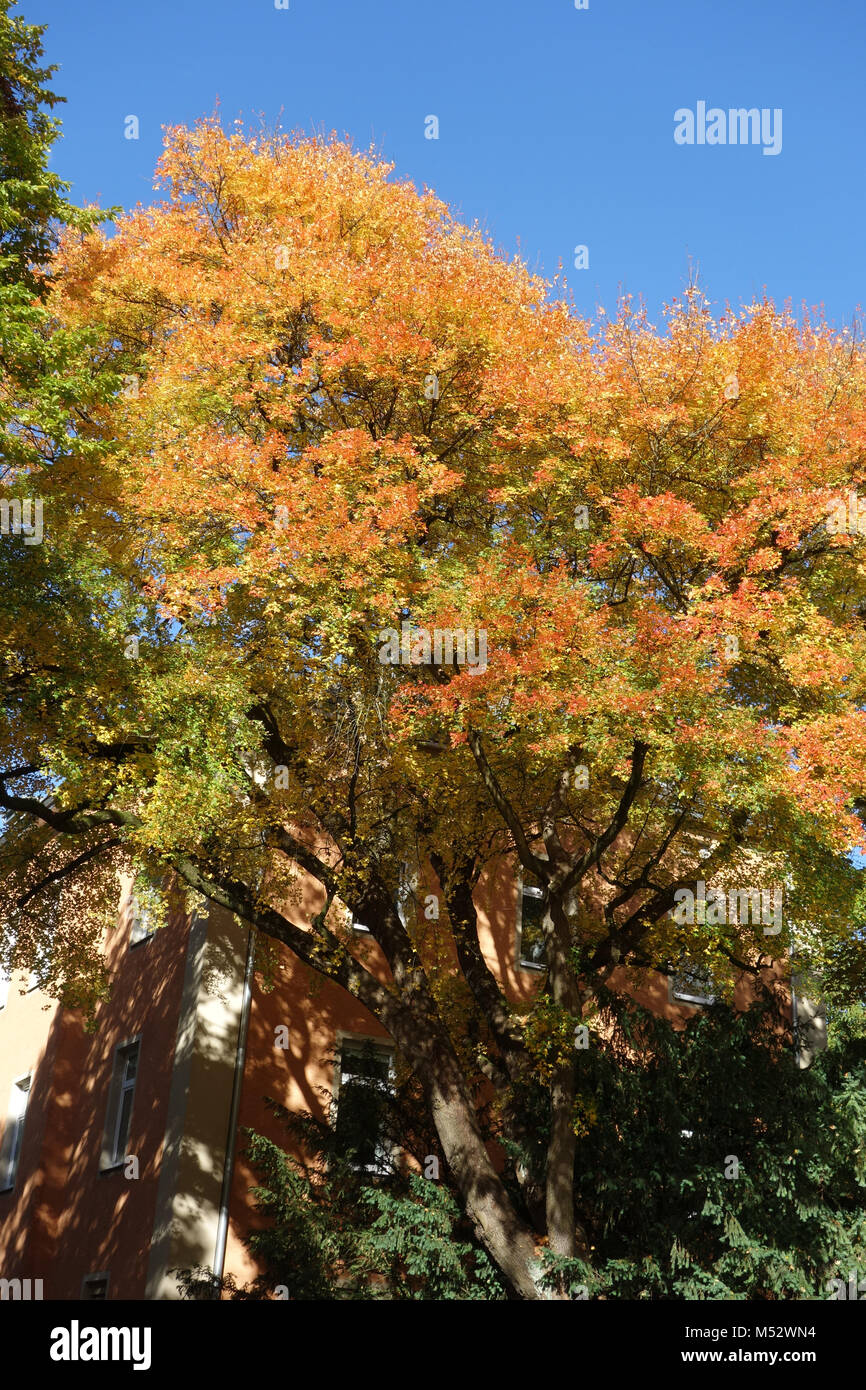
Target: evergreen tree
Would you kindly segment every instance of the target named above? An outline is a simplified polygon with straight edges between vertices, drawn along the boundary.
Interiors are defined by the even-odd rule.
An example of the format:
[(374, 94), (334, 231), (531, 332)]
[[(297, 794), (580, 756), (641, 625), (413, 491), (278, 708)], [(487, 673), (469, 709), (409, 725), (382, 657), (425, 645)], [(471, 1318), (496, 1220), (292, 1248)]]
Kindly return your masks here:
[[(122, 381), (90, 327), (63, 328), (47, 305), (54, 274), (53, 255), (62, 236), (85, 237), (112, 213), (78, 208), (68, 200), (69, 186), (47, 167), (61, 125), (51, 112), (63, 99), (46, 86), (56, 69), (43, 63), (42, 26), (27, 24), (16, 11), (16, 0), (0, 0), (0, 508), (0, 696), (4, 715), (0, 737), (0, 769), (26, 797), (43, 760), (43, 741), (38, 732), (25, 749), (12, 731), (31, 719), (44, 727), (45, 711), (54, 705), (65, 661), (92, 670), (122, 668), (115, 632), (128, 630), (131, 615), (124, 599), (124, 579), (111, 557), (109, 444), (93, 442), (88, 426), (91, 410), (117, 390)], [(60, 966), (64, 1003), (82, 1002), (90, 1014), (107, 987), (104, 970), (92, 951), (116, 891), (115, 866), (107, 866), (91, 905), (61, 946), (57, 944), (58, 898), (56, 872), (61, 841), (43, 825), (27, 855), (29, 884), (8, 888), (4, 908), (15, 927), (0, 949), (3, 966), (30, 970), (52, 957)], [(25, 829), (20, 816), (7, 810), (1, 819), (0, 874), (4, 877)], [(98, 496), (103, 510), (98, 519), (94, 501)]]
[[(588, 1218), (592, 1261), (549, 1259), (550, 1276), (563, 1275), (573, 1297), (660, 1300), (802, 1300), (834, 1298), (833, 1279), (846, 1281), (852, 1269), (866, 1277), (866, 1007), (836, 1011), (828, 1047), (807, 1071), (800, 1071), (768, 1000), (739, 1015), (719, 1005), (693, 1018), (682, 1032), (623, 997), (610, 996), (605, 1003), (606, 1042), (584, 1052), (575, 1121), (578, 1137), (575, 1198)], [(438, 1182), (399, 1170), (373, 1179), (353, 1166), (353, 1139), (326, 1122), (283, 1113), (297, 1158), (259, 1134), (252, 1135), (247, 1153), (261, 1180), (252, 1190), (261, 1223), (247, 1240), (266, 1272), (243, 1290), (229, 1280), (226, 1288), (236, 1297), (342, 1298), (439, 1299), (504, 1297), (502, 1286), (467, 1221), (446, 1165), (437, 1159)], [(514, 1164), (542, 1167), (549, 1123), (543, 1088), (521, 1095), (534, 1147), (510, 1152), (505, 1176), (515, 1201), (520, 1202)], [(420, 1162), (427, 1143), (418, 1097), (397, 1091), (389, 1135), (413, 1133), (410, 1149)], [(198, 1270), (181, 1276), (188, 1294), (211, 1285)]]
[(43, 286), (44, 268), (56, 243), (57, 226), (65, 224), (84, 227), (94, 225), (94, 215), (75, 208), (67, 199), (70, 186), (47, 168), (51, 148), (58, 135), (60, 122), (49, 113), (64, 99), (46, 87), (57, 66), (42, 67), (44, 26), (30, 25), (12, 11), (17, 9), (17, 0), (0, 0), (0, 283), (5, 287), (23, 284), (37, 294)]

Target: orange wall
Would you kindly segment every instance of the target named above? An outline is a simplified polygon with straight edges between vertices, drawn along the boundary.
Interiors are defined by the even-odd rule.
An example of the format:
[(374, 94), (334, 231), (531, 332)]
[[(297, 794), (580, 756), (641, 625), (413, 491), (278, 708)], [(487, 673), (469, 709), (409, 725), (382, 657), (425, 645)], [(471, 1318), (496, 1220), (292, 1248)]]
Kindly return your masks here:
[[(189, 922), (179, 909), (150, 941), (129, 950), (128, 920), (107, 936), (106, 949), (113, 980), (112, 998), (98, 1010), (96, 1033), (86, 1035), (77, 1015), (50, 1003), (38, 990), (22, 996), (13, 980), (6, 1008), (0, 1012), (0, 1112), (2, 1116), (13, 1079), (31, 1069), (33, 1075), (16, 1189), (0, 1196), (0, 1277), (43, 1279), (45, 1298), (77, 1299), (83, 1275), (109, 1270), (111, 1299), (144, 1297), (189, 935)], [(333, 1059), (339, 1033), (386, 1038), (378, 1022), (341, 988), (318, 978), (288, 949), (275, 947), (276, 971), (273, 990), (266, 991), (260, 975), (254, 980), (238, 1128), (251, 1127), (290, 1148), (285, 1129), (265, 1106), (267, 1096), (291, 1109), (324, 1116), (335, 1080)], [(480, 942), (485, 958), (511, 1000), (528, 1003), (541, 983), (540, 972), (519, 968), (516, 949), (517, 885), (511, 866), (502, 862), (481, 881), (477, 894)], [(128, 1181), (121, 1170), (100, 1176), (99, 1163), (115, 1047), (141, 1033), (141, 1051), (129, 1146), (140, 1160), (140, 1178)], [(245, 1141), (241, 1132), (233, 1176), (225, 1269), (243, 1282), (258, 1272), (241, 1242), (255, 1218), (248, 1192), (256, 1178), (241, 1153)], [(695, 1012), (694, 1006), (670, 1002), (666, 978), (653, 975), (638, 985), (622, 970), (609, 981), (658, 1013), (683, 1021)], [(351, 946), (382, 979), (388, 974), (383, 956), (371, 938), (352, 933)], [(308, 916), (321, 905), (314, 885), (306, 884), (300, 908)], [(735, 1007), (745, 1007), (751, 990), (746, 977), (736, 986)], [(276, 1046), (276, 1029), (288, 1027), (288, 1049)], [(436, 923), (428, 923), (429, 937), (435, 939)]]
[[(148, 942), (129, 949), (128, 922), (124, 911), (121, 926), (107, 935), (106, 950), (113, 977), (112, 996), (98, 1011), (96, 1032), (86, 1035), (77, 1015), (48, 1002), (38, 990), (22, 997), (13, 980), (7, 1005), (0, 1013), (0, 1106), (4, 1111), (13, 1077), (34, 1066), (16, 1189), (0, 1196), (0, 1276), (43, 1278), (45, 1298), (79, 1298), (83, 1275), (109, 1270), (111, 1298), (143, 1298), (154, 1213), (159, 1158), (165, 1129), (167, 1101), (184, 970), (187, 921), (180, 911)], [(101, 1176), (99, 1166), (115, 1047), (141, 1033), (141, 1047), (128, 1150), (139, 1158), (140, 1178), (126, 1180), (122, 1169)]]
[[(286, 948), (278, 949), (279, 966), (272, 992), (264, 993), (258, 979), (254, 985), (240, 1111), (240, 1127), (251, 1127), (288, 1151), (295, 1151), (285, 1129), (265, 1106), (266, 1095), (293, 1111), (307, 1110), (322, 1118), (335, 1081), (332, 1057), (336, 1050), (338, 1031), (372, 1037), (387, 1037), (379, 1023), (340, 987), (321, 980)], [(517, 951), (518, 884), (512, 866), (503, 860), (482, 877), (475, 895), (480, 943), (485, 959), (511, 1001), (528, 1003), (540, 986), (543, 972), (519, 967)], [(243, 1135), (239, 1135), (230, 1206), (231, 1217), (225, 1267), (241, 1284), (261, 1272), (244, 1247), (242, 1237), (256, 1221), (249, 1192), (257, 1177), (242, 1155)], [(630, 993), (640, 1005), (683, 1025), (700, 1007), (671, 1000), (667, 976), (652, 973), (637, 985), (626, 970), (616, 969), (609, 981), (611, 989)], [(354, 933), (351, 947), (381, 977), (388, 973), (384, 958), (374, 941)], [(754, 992), (750, 978), (744, 974), (735, 985), (734, 1007), (745, 1008)], [(310, 915), (320, 907), (322, 898), (309, 886), (301, 910)], [(276, 1028), (287, 1024), (290, 1044), (286, 1052), (275, 1047)], [(431, 937), (435, 936), (436, 922), (424, 923)], [(419, 894), (437, 891), (435, 880)], [(768, 981), (776, 973), (770, 970), (764, 974)]]

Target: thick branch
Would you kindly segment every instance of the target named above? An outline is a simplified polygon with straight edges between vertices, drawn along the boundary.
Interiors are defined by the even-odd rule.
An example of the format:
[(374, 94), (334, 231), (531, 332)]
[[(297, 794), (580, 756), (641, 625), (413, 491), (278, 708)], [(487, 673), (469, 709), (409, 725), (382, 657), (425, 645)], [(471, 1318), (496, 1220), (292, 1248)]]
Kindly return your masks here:
[(514, 809), (506, 797), (484, 751), (479, 734), (473, 730), (468, 734), (468, 742), (488, 793), (512, 835), (517, 852), (523, 867), (546, 882), (549, 872), (548, 862), (533, 854)]
[(569, 892), (599, 860), (626, 825), (630, 811), (642, 782), (643, 770), (649, 746), (641, 741), (635, 741), (631, 758), (631, 772), (616, 812), (608, 826), (585, 853), (562, 878), (560, 882), (551, 884), (551, 888), (557, 888), (563, 895)]

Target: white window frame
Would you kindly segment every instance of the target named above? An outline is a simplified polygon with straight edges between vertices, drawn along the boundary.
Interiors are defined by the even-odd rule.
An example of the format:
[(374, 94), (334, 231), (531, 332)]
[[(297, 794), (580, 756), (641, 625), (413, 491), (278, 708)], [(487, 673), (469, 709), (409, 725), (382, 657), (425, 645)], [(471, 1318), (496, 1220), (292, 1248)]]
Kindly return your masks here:
[(717, 996), (713, 993), (700, 993), (697, 988), (692, 990), (685, 986), (681, 989), (677, 987), (677, 981), (689, 974), (693, 975), (701, 973), (705, 973), (707, 978), (708, 986), (712, 988), (712, 983), (707, 972), (702, 972), (699, 967), (691, 966), (684, 960), (669, 978), (670, 1000), (675, 1003), (683, 1003), (699, 1007), (709, 1007), (717, 1001)]
[(523, 905), (525, 897), (530, 897), (534, 899), (544, 899), (544, 889), (525, 884), (522, 869), (518, 874), (517, 923), (516, 951), (519, 968), (537, 973), (544, 972), (547, 968), (546, 963), (527, 960), (523, 956)]
[(12, 1191), (15, 1187), (23, 1144), (27, 1110), (32, 1086), (32, 1071), (16, 1078), (11, 1087), (2, 1143), (0, 1147), (0, 1192)]
[(130, 950), (151, 940), (156, 932), (157, 928), (153, 918), (152, 911), (146, 908), (142, 909), (137, 897), (133, 894), (129, 906), (129, 928), (130, 932), (129, 945)]
[[(417, 874), (413, 874), (410, 866), (407, 861), (401, 861), (399, 869), (397, 894), (395, 906), (400, 919), (405, 925), (407, 903), (417, 883)], [(351, 931), (371, 935), (370, 928), (355, 918), (351, 913)]]
[[(388, 1058), (388, 1082), (382, 1083), (368, 1077), (360, 1078), (363, 1084), (377, 1089), (384, 1084), (387, 1094), (394, 1096), (395, 1070), (395, 1049), (393, 1044), (382, 1038), (338, 1030), (336, 1036), (337, 1055), (335, 1067), (335, 1078), (333, 1094), (333, 1121), (336, 1125), (339, 1106), (340, 1089), (345, 1077), (349, 1078), (354, 1074), (350, 1071), (345, 1071), (343, 1065), (343, 1050), (346, 1046), (361, 1051), (368, 1045)], [(377, 1162), (372, 1164), (353, 1163), (354, 1171), (383, 1176), (391, 1172), (397, 1152), (395, 1145), (377, 1145)]]
[[(84, 1301), (108, 1301), (110, 1285), (110, 1272), (108, 1270), (88, 1275), (83, 1278), (81, 1288), (81, 1299)], [(88, 1293), (88, 1287), (101, 1283), (103, 1280), (105, 1283), (105, 1295), (104, 1300), (89, 1298)]]
[[(100, 1166), (101, 1173), (122, 1167), (128, 1156), (128, 1146), (141, 1058), (141, 1035), (137, 1036), (115, 1047), (113, 1058), (113, 1065)], [(120, 1128), (124, 1110), (124, 1099), (130, 1094), (128, 1123), (122, 1153), (118, 1154), (118, 1142), (120, 1138)], [(128, 1061), (133, 1054), (136, 1062), (135, 1075), (130, 1081), (127, 1075)]]

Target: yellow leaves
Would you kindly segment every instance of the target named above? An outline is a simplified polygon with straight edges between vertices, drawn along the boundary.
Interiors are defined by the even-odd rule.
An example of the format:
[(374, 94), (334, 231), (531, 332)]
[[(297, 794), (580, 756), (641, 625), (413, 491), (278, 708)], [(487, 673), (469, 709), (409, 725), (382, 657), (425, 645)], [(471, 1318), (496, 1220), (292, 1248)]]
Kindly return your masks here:
[[(719, 813), (737, 798), (763, 806), (774, 796), (817, 820), (825, 837), (851, 833), (844, 800), (863, 777), (862, 731), (831, 719), (864, 702), (863, 553), (823, 528), (829, 489), (860, 486), (866, 439), (866, 371), (862, 349), (762, 304), (713, 322), (706, 300), (692, 291), (668, 308), (662, 333), (627, 302), (614, 322), (581, 323), (518, 263), (500, 261), (480, 234), (460, 227), (439, 200), (392, 181), (388, 167), (338, 141), (226, 135), (214, 121), (170, 131), (159, 171), (168, 193), (163, 205), (122, 218), (111, 242), (95, 237), (63, 246), (52, 309), (61, 323), (92, 323), (117, 354), (118, 372), (141, 378), (136, 398), (110, 401), (93, 426), (115, 448), (116, 468), (99, 497), (122, 521), (116, 555), (184, 626), (183, 639), (208, 659), (188, 677), (191, 704), (208, 669), (242, 670), (251, 690), (275, 695), (287, 725), (308, 740), (327, 786), (343, 790), (344, 746), (334, 753), (334, 686), (358, 699), (378, 740), (366, 797), (400, 788), (432, 809), (440, 795), (461, 808), (457, 831), (474, 832), (475, 770), (464, 749), (469, 725), (499, 740), (526, 818), (536, 815), (573, 743), (584, 747), (591, 787), (571, 808), (589, 836), (617, 809), (636, 732), (652, 743), (652, 775), (663, 790), (684, 786)], [(426, 628), (485, 629), (488, 669), (478, 673), (379, 669), (374, 634), (407, 616)], [(155, 784), (158, 807), (180, 837), (195, 814), (193, 779), (173, 787), (173, 771)], [(436, 736), (438, 771), (409, 752), (420, 733)], [(198, 824), (213, 824), (224, 806), (216, 792)], [(559, 1045), (536, 1020), (540, 1056)], [(194, 729), (201, 742), (219, 730), (215, 716)]]
[(576, 1097), (573, 1112), (573, 1129), (578, 1138), (586, 1137), (598, 1121), (598, 1107), (597, 1102), (593, 1096), (579, 1091)]
[[(524, 1027), (524, 1040), (535, 1065), (537, 1074), (542, 1081), (549, 1083), (556, 1065), (573, 1060), (575, 1053), (575, 1030), (578, 1022), (565, 1010), (555, 1004), (548, 996), (540, 995), (535, 998)], [(586, 1122), (594, 1113), (591, 1100), (579, 1096), (576, 1114), (581, 1114)], [(592, 1031), (595, 1026), (591, 1021), (582, 1025)]]

